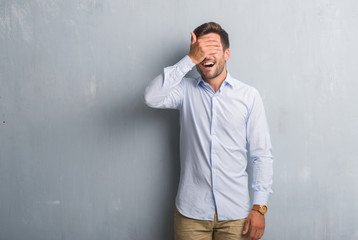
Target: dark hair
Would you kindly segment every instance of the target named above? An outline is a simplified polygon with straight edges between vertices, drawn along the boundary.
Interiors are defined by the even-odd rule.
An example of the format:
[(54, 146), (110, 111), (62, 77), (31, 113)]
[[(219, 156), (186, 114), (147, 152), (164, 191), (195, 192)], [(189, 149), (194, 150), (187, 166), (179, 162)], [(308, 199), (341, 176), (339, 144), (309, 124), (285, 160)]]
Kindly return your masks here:
[(223, 47), (224, 50), (228, 48), (229, 48), (229, 38), (228, 34), (218, 23), (212, 22), (207, 22), (197, 27), (194, 31), (195, 35), (198, 37), (205, 35), (209, 33), (215, 33), (219, 35), (220, 35), (221, 40)]

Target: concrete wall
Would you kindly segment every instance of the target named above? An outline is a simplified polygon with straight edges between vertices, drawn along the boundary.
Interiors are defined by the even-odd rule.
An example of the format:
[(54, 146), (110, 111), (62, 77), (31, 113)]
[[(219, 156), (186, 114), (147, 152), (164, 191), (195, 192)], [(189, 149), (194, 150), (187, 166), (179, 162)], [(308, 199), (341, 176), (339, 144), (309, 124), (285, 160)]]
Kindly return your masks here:
[(270, 199), (266, 233), (263, 239), (285, 240), (320, 239), (358, 239), (358, 143), (358, 78), (358, 2), (354, 0), (302, 0), (298, 1), (276, 0), (175, 1), (115, 0), (0, 0), (0, 240), (27, 239), (31, 240), (68, 239), (84, 240), (99, 239), (143, 240), (148, 239), (172, 239), (174, 204), (179, 174), (179, 131), (178, 112), (171, 110), (158, 110), (145, 107), (143, 100), (143, 91), (148, 82), (162, 71), (163, 67), (174, 64), (188, 52), (190, 33), (196, 26), (207, 21), (217, 21), (229, 32), (231, 40), (231, 57), (228, 66), (231, 75), (257, 88), (263, 97), (273, 140), (275, 163), (274, 192)]

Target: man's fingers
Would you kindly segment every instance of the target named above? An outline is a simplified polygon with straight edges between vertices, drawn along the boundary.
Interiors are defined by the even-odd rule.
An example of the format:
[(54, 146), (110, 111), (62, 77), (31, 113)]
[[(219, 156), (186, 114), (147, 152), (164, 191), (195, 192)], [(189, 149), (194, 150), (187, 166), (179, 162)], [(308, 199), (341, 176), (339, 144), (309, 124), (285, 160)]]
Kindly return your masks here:
[(257, 231), (256, 235), (256, 239), (260, 239), (261, 238), (263, 234), (259, 231)]
[(219, 49), (209, 49), (211, 50), (207, 50), (203, 53), (205, 53), (205, 56), (219, 55), (220, 52), (221, 54), (221, 50)]
[(194, 44), (197, 40), (196, 36), (194, 32), (191, 32), (191, 44)]
[(201, 48), (204, 49), (209, 50), (213, 49), (220, 50), (222, 49), (221, 45), (218, 45), (211, 44), (207, 45), (201, 45)]
[(191, 32), (191, 41), (190, 50), (188, 54), (189, 56), (195, 64), (199, 63), (205, 59), (205, 57), (209, 56), (218, 57), (219, 55), (223, 50), (220, 39), (216, 37), (208, 37), (204, 35), (204, 36), (197, 37), (194, 32)]
[(253, 240), (260, 239), (256, 237), (259, 236), (257, 234), (258, 232), (256, 228), (251, 228), (250, 234), (248, 239), (251, 240), (251, 239)]
[(202, 46), (201, 48), (204, 52), (215, 51), (222, 51), (222, 48), (219, 46)]
[(215, 41), (211, 41), (213, 40), (209, 41), (202, 41), (198, 40), (199, 45), (204, 46), (221, 46), (221, 42)]
[(200, 43), (199, 45), (202, 50), (205, 51), (216, 51), (223, 50), (222, 45), (220, 44), (207, 43), (207, 44)]
[(218, 37), (212, 36), (202, 35), (204, 36), (200, 36), (200, 40), (203, 41), (208, 41), (212, 40), (216, 41), (220, 41), (220, 38)]
[(201, 60), (205, 60), (203, 59), (209, 56), (218, 56), (222, 51), (223, 50), (219, 47), (204, 47), (200, 48), (200, 49), (198, 53), (204, 58)]
[(247, 220), (245, 223), (243, 231), (243, 235), (246, 235), (249, 229), (250, 224), (250, 220)]
[(202, 48), (203, 52), (208, 53), (217, 52), (221, 51), (221, 48), (219, 47), (204, 47)]
[(243, 233), (244, 235), (249, 231), (248, 237), (247, 240), (256, 240), (260, 239), (263, 235), (264, 234), (265, 226), (264, 216), (259, 213), (256, 211), (252, 210), (247, 219), (247, 221), (245, 224)]
[(253, 236), (254, 239), (259, 239), (261, 235), (259, 231), (257, 229), (255, 233)]
[(251, 226), (250, 234), (249, 235), (248, 240), (255, 240), (259, 239), (263, 236), (263, 232), (265, 232), (261, 229), (256, 227)]
[(217, 43), (213, 43), (207, 42), (208, 43), (199, 42), (197, 41), (196, 43), (197, 47), (203, 51), (210, 50), (214, 48), (215, 48), (219, 49), (221, 46), (221, 45)]

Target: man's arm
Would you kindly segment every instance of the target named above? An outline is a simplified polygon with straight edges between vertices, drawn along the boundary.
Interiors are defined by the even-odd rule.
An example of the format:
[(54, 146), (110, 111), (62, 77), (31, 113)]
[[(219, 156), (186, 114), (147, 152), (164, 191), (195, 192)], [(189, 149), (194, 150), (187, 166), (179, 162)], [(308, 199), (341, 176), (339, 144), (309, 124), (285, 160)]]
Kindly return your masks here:
[(173, 66), (165, 68), (163, 73), (152, 80), (145, 89), (144, 98), (147, 105), (154, 108), (167, 108), (180, 109), (182, 102), (185, 87), (182, 81), (186, 73), (190, 71), (192, 67), (204, 60), (207, 55), (217, 55), (222, 48), (220, 40), (218, 38), (202, 37), (198, 40), (192, 31), (191, 36), (192, 36), (189, 54)]
[(194, 65), (189, 57), (186, 56), (173, 66), (168, 67), (164, 68), (164, 72), (152, 80), (147, 86), (145, 90), (144, 95), (145, 103), (149, 106), (155, 108), (163, 108), (180, 109), (184, 93), (184, 83), (182, 80), (187, 72), (191, 70)]
[[(250, 153), (253, 164), (253, 181), (252, 186), (254, 190), (254, 194), (253, 205), (267, 205), (269, 195), (272, 191), (271, 189), (273, 172), (272, 147), (263, 103), (260, 95), (256, 89), (254, 89), (253, 100), (247, 121), (247, 141), (250, 149)], [(251, 228), (248, 240), (256, 240), (261, 238), (265, 229), (265, 220), (264, 215), (255, 210), (252, 210), (248, 217), (245, 225), (243, 234), (247, 234), (249, 228)]]

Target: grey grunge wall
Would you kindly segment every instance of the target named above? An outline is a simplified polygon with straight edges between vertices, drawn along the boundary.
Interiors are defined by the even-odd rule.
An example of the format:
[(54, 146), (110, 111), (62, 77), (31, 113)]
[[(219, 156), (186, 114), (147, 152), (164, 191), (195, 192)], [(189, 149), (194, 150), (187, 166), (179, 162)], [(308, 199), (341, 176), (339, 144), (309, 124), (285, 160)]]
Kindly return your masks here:
[(190, 32), (203, 22), (217, 21), (229, 32), (231, 43), (231, 58), (227, 65), (232, 76), (257, 88), (263, 97), (273, 142), (274, 166), (273, 193), (269, 200), (265, 240), (338, 239), (358, 239), (358, 144), (358, 76), (358, 2), (354, 0), (306, 0), (296, 1), (274, 0), (177, 1), (113, 0), (0, 0), (0, 240), (29, 239), (33, 240), (68, 239), (84, 240), (107, 239), (135, 240), (154, 239), (173, 239), (173, 226), (174, 202), (179, 178), (179, 130), (178, 111), (151, 109), (145, 105), (143, 95), (145, 86), (167, 66), (174, 64), (189, 52)]

